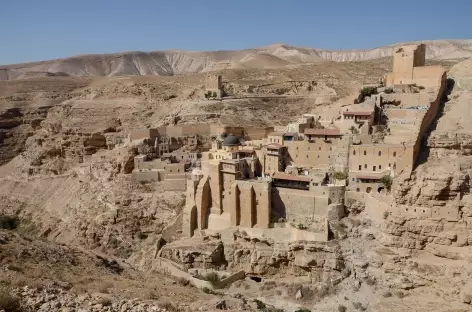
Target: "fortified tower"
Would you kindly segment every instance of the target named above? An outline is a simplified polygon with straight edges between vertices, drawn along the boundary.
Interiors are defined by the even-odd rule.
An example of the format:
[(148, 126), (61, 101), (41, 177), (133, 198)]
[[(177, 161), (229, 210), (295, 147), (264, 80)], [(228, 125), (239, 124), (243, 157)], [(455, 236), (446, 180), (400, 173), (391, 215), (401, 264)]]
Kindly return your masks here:
[(206, 78), (206, 84), (205, 82), (206, 89), (206, 93), (211, 92), (212, 95), (216, 93), (216, 98), (221, 98), (223, 94), (222, 89), (222, 76), (220, 75), (211, 75)]
[(413, 84), (415, 79), (414, 68), (425, 66), (426, 47), (425, 44), (419, 44), (417, 45), (409, 45), (401, 47), (396, 49), (393, 56), (393, 72), (388, 74), (386, 77), (385, 85), (405, 84)]

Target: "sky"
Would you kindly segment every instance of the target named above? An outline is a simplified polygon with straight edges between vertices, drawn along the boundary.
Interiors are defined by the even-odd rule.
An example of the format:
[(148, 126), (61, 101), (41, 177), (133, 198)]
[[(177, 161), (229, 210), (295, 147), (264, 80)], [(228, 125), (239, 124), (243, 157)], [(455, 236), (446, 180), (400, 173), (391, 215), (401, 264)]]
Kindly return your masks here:
[(278, 43), (297, 46), (332, 49), (366, 49), (399, 42), (436, 39), (472, 39), (472, 0), (293, 0), (119, 0), (0, 0), (0, 64), (8, 64), (53, 59), (83, 54), (134, 51), (177, 50), (229, 50), (251, 48)]

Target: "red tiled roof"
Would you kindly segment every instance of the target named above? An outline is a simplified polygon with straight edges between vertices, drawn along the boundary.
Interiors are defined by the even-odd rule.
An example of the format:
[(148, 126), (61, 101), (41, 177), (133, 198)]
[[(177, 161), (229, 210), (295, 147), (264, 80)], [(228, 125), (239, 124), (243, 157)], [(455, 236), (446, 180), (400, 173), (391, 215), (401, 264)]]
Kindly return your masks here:
[(311, 178), (306, 176), (295, 176), (282, 173), (278, 172), (277, 172), (271, 177), (274, 179), (286, 180), (295, 181), (310, 182), (311, 180)]
[(307, 128), (309, 129), (305, 129), (304, 134), (307, 135), (319, 135), (336, 136), (341, 135), (339, 129), (319, 129)]
[(363, 116), (369, 116), (374, 112), (364, 111), (344, 111), (343, 114), (346, 115)]

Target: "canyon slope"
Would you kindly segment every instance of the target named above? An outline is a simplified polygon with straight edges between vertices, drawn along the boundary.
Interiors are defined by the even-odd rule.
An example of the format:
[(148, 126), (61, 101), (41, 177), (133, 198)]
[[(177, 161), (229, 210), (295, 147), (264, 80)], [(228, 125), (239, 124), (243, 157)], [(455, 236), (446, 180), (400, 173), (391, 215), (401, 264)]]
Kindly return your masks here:
[[(446, 66), (452, 89), (422, 147), (424, 155), (411, 178), (392, 190), (406, 202), (418, 206), (458, 204), (461, 210), (460, 221), (452, 225), (444, 220), (427, 222), (413, 218), (384, 217), (376, 221), (357, 201), (347, 205), (347, 214), (335, 229), (335, 239), (325, 246), (296, 244), (285, 249), (265, 241), (251, 241), (241, 232), (236, 244), (224, 250), (235, 257), (225, 265), (236, 267), (252, 262), (268, 272), (259, 283), (249, 277), (214, 293), (193, 287), (158, 270), (158, 249), (175, 257), (186, 254), (174, 252), (188, 248), (192, 253), (191, 262), (216, 262), (220, 251), (217, 238), (204, 236), (198, 244), (171, 249), (181, 239), (182, 209), (186, 198), (182, 191), (165, 191), (160, 182), (140, 183), (132, 180), (133, 159), (139, 146), (124, 143), (131, 129), (200, 122), (263, 126), (288, 124), (305, 112), (337, 116), (343, 104), (366, 83), (375, 82), (391, 69), (392, 46), (366, 51), (333, 52), (276, 45), (258, 49), (230, 52), (134, 52), (110, 55), (84, 56), (59, 60), (0, 67), (0, 137), (0, 216), (13, 219), (1, 219), (0, 242), (0, 292), (5, 280), (29, 308), (44, 311), (83, 309), (94, 311), (243, 311), (282, 311), (262, 306), (262, 302), (271, 303), (289, 312), (306, 306), (315, 311), (469, 311), (472, 300), (472, 240), (469, 235), (472, 216), (469, 176), (472, 172), (472, 127), (469, 121), (472, 92), (472, 62), (461, 58), (472, 55), (472, 41), (457, 41), (434, 41), (429, 45), (427, 63)], [(204, 99), (205, 80), (208, 70), (223, 74), (225, 90), (232, 97), (223, 101)], [(302, 277), (308, 265), (330, 278), (320, 283), (307, 282)]]

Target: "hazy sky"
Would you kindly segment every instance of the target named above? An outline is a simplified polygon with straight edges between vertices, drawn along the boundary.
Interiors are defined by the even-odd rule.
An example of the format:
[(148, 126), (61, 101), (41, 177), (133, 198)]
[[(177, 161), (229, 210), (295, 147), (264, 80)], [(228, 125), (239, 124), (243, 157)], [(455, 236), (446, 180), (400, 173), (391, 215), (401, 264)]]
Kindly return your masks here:
[(173, 49), (190, 50), (218, 50), (252, 48), (277, 43), (309, 47), (336, 49), (370, 48), (405, 41), (435, 39), (459, 39), (472, 38), (472, 0), (285, 0), (131, 0), (0, 0), (0, 64), (5, 64), (50, 59), (90, 53), (104, 53), (137, 50), (147, 51)]

